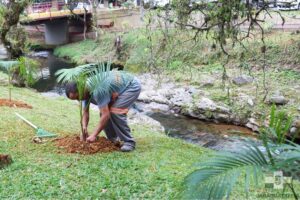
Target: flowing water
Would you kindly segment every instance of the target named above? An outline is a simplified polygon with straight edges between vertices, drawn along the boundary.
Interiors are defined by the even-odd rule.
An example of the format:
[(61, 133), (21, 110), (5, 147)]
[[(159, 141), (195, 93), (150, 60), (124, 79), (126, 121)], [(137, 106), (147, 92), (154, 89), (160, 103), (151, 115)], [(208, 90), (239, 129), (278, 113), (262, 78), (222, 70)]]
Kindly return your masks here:
[[(211, 123), (189, 118), (184, 116), (179, 116), (169, 113), (163, 113), (156, 110), (150, 111), (149, 110), (145, 111), (137, 109), (140, 112), (159, 122), (164, 127), (166, 134), (172, 137), (179, 138), (195, 144), (215, 150), (238, 151), (244, 146), (246, 141), (249, 140), (255, 141), (255, 134), (246, 128), (232, 125), (220, 124)], [(46, 96), (56, 96), (57, 94), (62, 95), (64, 89), (56, 83), (55, 73), (58, 69), (75, 67), (74, 65), (62, 59), (56, 58), (51, 52), (46, 51), (34, 53), (32, 56), (42, 63), (40, 71), (40, 80), (32, 87)], [(137, 103), (137, 107), (144, 108), (142, 107), (147, 107), (147, 104)]]
[(258, 142), (257, 138), (257, 134), (253, 132), (246, 128), (234, 125), (224, 124), (218, 124), (210, 122), (200, 120), (185, 116), (175, 114), (171, 112), (163, 112), (156, 110), (152, 110), (147, 107), (147, 104), (141, 102), (137, 102), (134, 107), (137, 111), (146, 115), (159, 122), (164, 128), (165, 132), (168, 136), (177, 138), (205, 147), (212, 149), (217, 150), (236, 152), (240, 150), (245, 146), (247, 142)]
[(55, 93), (62, 94), (63, 90), (61, 86), (56, 83), (56, 78), (55, 73), (59, 70), (65, 68), (71, 68), (75, 66), (75, 65), (71, 63), (66, 60), (55, 57), (50, 51), (40, 51), (42, 52), (37, 52), (32, 54), (31, 57), (33, 57), (42, 64), (39, 70), (39, 75), (40, 79), (33, 85), (33, 88), (37, 90), (39, 92), (46, 93), (44, 92), (51, 93)]

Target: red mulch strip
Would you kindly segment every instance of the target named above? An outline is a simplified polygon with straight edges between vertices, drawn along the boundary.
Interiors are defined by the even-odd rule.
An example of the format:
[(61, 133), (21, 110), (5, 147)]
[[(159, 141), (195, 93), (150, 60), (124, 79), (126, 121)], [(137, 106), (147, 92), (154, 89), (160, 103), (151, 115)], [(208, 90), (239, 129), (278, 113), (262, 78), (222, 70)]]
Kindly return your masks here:
[(19, 101), (11, 100), (11, 101), (8, 99), (0, 99), (0, 106), (15, 107), (21, 108), (25, 108), (32, 109), (32, 106), (29, 105), (25, 103)]
[(0, 169), (3, 167), (8, 165), (12, 163), (12, 160), (10, 155), (4, 155), (0, 154)]
[(77, 153), (86, 155), (90, 154), (101, 153), (106, 153), (115, 151), (119, 151), (119, 147), (115, 145), (107, 139), (104, 137), (100, 137), (96, 142), (90, 143), (82, 141), (81, 141), (79, 136), (67, 136), (63, 138), (55, 139), (54, 141), (58, 147), (63, 149), (65, 152), (70, 153)]

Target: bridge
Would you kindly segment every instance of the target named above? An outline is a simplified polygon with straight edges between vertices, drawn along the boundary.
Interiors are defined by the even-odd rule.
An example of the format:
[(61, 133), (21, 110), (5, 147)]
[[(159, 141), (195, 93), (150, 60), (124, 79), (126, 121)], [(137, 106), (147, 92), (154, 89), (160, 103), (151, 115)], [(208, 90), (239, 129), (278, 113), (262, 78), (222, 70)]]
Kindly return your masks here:
[(29, 7), (27, 9), (27, 15), (21, 19), (21, 25), (44, 25), (44, 31), (45, 43), (48, 45), (59, 45), (63, 44), (68, 43), (69, 39), (69, 25), (71, 24), (77, 27), (77, 29), (83, 32), (84, 22), (77, 17), (83, 18), (86, 14), (86, 23), (90, 22), (91, 11), (90, 6), (79, 2), (76, 6), (67, 4), (66, 5), (64, 1), (56, 0), (46, 2), (38, 3), (34, 3)]

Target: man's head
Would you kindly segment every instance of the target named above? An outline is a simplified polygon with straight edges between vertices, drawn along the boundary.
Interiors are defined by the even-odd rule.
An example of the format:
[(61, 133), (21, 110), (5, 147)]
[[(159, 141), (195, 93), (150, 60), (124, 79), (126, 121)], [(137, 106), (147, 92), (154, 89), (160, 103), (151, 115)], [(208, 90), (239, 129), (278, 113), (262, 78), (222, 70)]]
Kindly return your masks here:
[[(76, 100), (80, 100), (80, 97), (79, 99), (79, 94), (76, 82), (69, 82), (71, 83), (67, 83), (65, 87), (65, 91), (66, 95), (69, 99)], [(86, 91), (85, 91), (82, 99), (81, 100), (85, 100), (88, 99), (89, 95), (90, 94)]]

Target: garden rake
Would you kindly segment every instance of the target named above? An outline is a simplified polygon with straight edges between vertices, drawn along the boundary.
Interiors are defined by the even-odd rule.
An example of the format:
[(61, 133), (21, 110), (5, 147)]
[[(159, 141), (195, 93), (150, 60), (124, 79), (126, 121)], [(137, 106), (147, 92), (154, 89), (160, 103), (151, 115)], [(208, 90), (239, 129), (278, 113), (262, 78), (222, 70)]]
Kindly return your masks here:
[(36, 130), (36, 136), (34, 137), (40, 138), (55, 137), (57, 137), (57, 135), (53, 133), (51, 133), (43, 129), (38, 127), (29, 121), (19, 114), (17, 113), (15, 113), (17, 116), (27, 124)]

